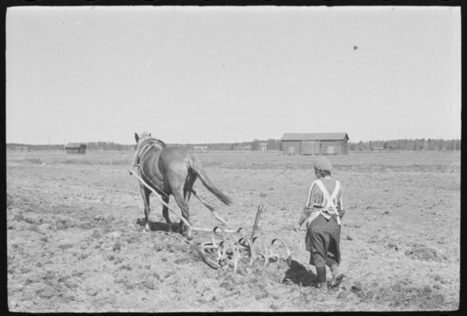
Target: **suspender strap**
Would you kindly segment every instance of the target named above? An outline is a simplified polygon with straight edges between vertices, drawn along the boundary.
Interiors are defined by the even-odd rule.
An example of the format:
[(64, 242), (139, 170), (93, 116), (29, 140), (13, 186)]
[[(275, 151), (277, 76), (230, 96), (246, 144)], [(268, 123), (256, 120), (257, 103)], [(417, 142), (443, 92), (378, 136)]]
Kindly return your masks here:
[(335, 201), (337, 197), (338, 192), (339, 194), (340, 187), (340, 183), (337, 179), (336, 181), (336, 185), (332, 194), (331, 195), (332, 200)]
[[(336, 179), (336, 185), (331, 195), (330, 196), (328, 191), (320, 179), (319, 179), (315, 181), (318, 186), (322, 192), (323, 196), (323, 200), (324, 204), (323, 208), (322, 213), (326, 212), (326, 213), (334, 215), (337, 215), (337, 222), (340, 226), (340, 219), (339, 215), (337, 211), (337, 207), (335, 201), (340, 188), (340, 183)], [(328, 216), (324, 216), (327, 217), (328, 219)]]
[(314, 205), (310, 205), (312, 197), (312, 193), (313, 189), (316, 184), (316, 182), (319, 180), (314, 180), (316, 181), (313, 181), (310, 187), (307, 200), (306, 206), (308, 207), (312, 206), (311, 207)]
[(340, 184), (339, 181), (336, 180), (336, 185), (332, 193), (332, 195), (329, 195), (329, 193), (324, 185), (321, 180), (316, 180), (315, 182), (319, 187), (323, 194), (323, 200), (327, 201), (326, 202), (326, 206), (330, 206), (336, 208), (337, 208), (335, 202), (334, 202), (336, 198), (340, 188)]

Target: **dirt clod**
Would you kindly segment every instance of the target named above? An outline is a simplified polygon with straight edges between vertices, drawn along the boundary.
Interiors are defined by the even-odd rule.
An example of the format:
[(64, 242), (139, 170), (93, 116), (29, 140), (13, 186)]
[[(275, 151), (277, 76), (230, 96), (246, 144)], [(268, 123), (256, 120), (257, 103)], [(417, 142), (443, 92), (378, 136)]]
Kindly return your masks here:
[(112, 251), (117, 252), (115, 251), (120, 251), (121, 249), (121, 244), (119, 242), (115, 242), (117, 243), (114, 243), (112, 247)]
[(425, 247), (415, 246), (405, 251), (405, 255), (413, 259), (425, 261), (436, 261), (440, 262), (441, 261), (446, 260), (446, 257), (438, 252), (437, 250), (429, 247)]
[(86, 294), (90, 296), (94, 296), (97, 295), (98, 292), (97, 289), (87, 289), (86, 292)]

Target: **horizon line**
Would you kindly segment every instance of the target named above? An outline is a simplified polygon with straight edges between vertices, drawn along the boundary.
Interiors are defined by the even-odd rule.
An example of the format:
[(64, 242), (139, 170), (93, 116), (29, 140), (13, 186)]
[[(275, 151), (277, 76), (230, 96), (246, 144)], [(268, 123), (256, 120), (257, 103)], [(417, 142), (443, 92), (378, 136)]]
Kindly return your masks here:
[[(393, 139), (383, 139), (369, 140), (349, 141), (349, 143), (370, 142), (380, 142), (399, 141), (404, 140), (415, 141), (419, 140), (454, 141), (461, 141), (461, 138), (397, 138)], [(196, 145), (219, 144), (229, 144), (248, 143), (256, 141), (263, 142), (267, 142), (268, 140), (281, 141), (281, 139), (276, 139), (270, 138), (265, 140), (257, 139), (252, 140), (248, 141), (224, 142), (185, 142), (181, 143), (177, 142), (167, 142), (167, 144), (176, 145)], [(136, 144), (132, 143), (127, 144), (114, 141), (108, 141), (100, 140), (98, 141), (66, 142), (66, 144), (73, 143), (112, 143), (116, 145), (131, 146)], [(64, 145), (64, 143), (53, 143), (49, 144), (45, 143), (34, 144), (34, 143), (11, 142), (7, 142), (6, 145), (18, 144), (19, 145), (44, 146), (49, 146)]]

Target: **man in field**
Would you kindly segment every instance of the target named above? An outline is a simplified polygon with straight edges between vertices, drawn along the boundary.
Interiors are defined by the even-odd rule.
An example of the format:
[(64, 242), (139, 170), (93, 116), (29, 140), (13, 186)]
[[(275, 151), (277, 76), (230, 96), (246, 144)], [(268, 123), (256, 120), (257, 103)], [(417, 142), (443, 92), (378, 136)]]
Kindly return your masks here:
[(328, 286), (326, 280), (326, 265), (330, 267), (333, 275), (333, 278), (330, 284), (333, 287), (339, 285), (344, 275), (338, 271), (338, 266), (340, 259), (340, 221), (345, 212), (343, 207), (342, 190), (339, 182), (331, 177), (332, 165), (329, 160), (323, 157), (318, 157), (314, 164), (314, 168), (317, 179), (311, 184), (308, 195), (307, 201), (299, 220), (298, 226), (301, 226), (305, 221), (307, 229), (305, 240), (306, 244), (306, 250), (310, 252), (310, 264), (315, 265), (318, 278), (318, 286), (322, 292), (326, 292)]

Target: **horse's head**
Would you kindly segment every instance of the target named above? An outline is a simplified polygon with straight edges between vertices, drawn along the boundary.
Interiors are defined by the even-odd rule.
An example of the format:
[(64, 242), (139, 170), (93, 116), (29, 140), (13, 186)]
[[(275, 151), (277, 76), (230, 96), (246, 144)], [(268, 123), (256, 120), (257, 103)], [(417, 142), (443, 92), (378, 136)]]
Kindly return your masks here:
[(147, 131), (144, 131), (140, 133), (135, 132), (135, 138), (137, 145), (141, 140), (145, 140), (143, 139), (151, 137), (151, 133)]
[(144, 131), (140, 133), (135, 132), (134, 136), (136, 141), (136, 144), (134, 148), (136, 152), (137, 148), (138, 150), (138, 145), (142, 143), (142, 141), (146, 139), (151, 137), (151, 133), (147, 131)]
[(135, 132), (134, 136), (135, 136), (136, 143), (135, 147), (135, 151), (138, 152), (140, 148), (149, 146), (154, 147), (154, 146), (160, 149), (165, 148), (166, 144), (162, 141), (151, 136), (151, 133), (147, 131), (144, 131), (140, 133)]

